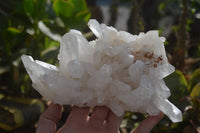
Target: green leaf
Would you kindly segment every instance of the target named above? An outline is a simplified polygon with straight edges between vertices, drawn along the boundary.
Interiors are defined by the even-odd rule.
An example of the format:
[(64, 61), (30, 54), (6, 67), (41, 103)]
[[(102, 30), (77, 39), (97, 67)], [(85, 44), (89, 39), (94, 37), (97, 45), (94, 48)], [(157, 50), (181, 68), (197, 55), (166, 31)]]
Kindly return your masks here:
[(47, 14), (46, 13), (46, 9), (45, 11), (47, 1), (45, 0), (34, 0), (34, 4), (35, 12), (34, 11), (35, 16), (33, 17), (36, 17), (37, 20), (40, 20), (45, 18)]
[(86, 26), (86, 24), (88, 20), (91, 16), (91, 15), (87, 7), (85, 0), (67, 0), (69, 1), (61, 0), (55, 0), (53, 4), (53, 8), (55, 12), (61, 19), (64, 23), (67, 30), (74, 28), (79, 30), (83, 30)]
[(71, 1), (72, 4), (74, 5), (76, 12), (84, 11), (87, 10), (87, 5), (85, 1), (86, 0), (68, 0)]
[(190, 95), (192, 97), (199, 97), (200, 95), (200, 82), (198, 82), (194, 87), (191, 92)]
[(58, 16), (60, 15), (65, 17), (69, 17), (73, 16), (74, 10), (75, 9), (73, 3), (72, 5), (71, 1), (67, 0), (69, 1), (61, 0), (55, 0), (53, 4), (53, 8), (55, 12)]
[(191, 92), (192, 91), (192, 87), (193, 89), (195, 85), (199, 82), (200, 82), (200, 68), (197, 69), (193, 72), (189, 81), (188, 87), (188, 91)]
[(34, 0), (24, 0), (23, 2), (23, 6), (25, 11), (28, 15), (32, 16), (34, 12)]
[(39, 20), (40, 20), (44, 18), (46, 14), (45, 10), (46, 0), (24, 0), (23, 3), (24, 10), (27, 15), (28, 16), (32, 18), (30, 19)]
[(20, 34), (22, 32), (20, 30), (14, 27), (9, 27), (8, 26), (7, 31), (14, 35)]
[(187, 91), (187, 82), (182, 72), (178, 70), (175, 71), (175, 72), (165, 78), (164, 80), (166, 84), (169, 88), (171, 92), (171, 95), (169, 99), (174, 103), (179, 102), (180, 99), (185, 95), (186, 95)]
[(56, 14), (59, 15), (66, 17), (72, 17), (77, 16), (75, 17), (80, 16), (82, 16), (83, 13), (85, 17), (85, 14), (87, 17), (88, 13), (87, 5), (85, 1), (86, 0), (67, 0), (69, 1), (61, 0), (55, 0), (53, 6), (53, 8)]
[(81, 20), (87, 21), (91, 16), (90, 11), (89, 13), (86, 9), (85, 11), (80, 12), (76, 14), (75, 18), (80, 21)]

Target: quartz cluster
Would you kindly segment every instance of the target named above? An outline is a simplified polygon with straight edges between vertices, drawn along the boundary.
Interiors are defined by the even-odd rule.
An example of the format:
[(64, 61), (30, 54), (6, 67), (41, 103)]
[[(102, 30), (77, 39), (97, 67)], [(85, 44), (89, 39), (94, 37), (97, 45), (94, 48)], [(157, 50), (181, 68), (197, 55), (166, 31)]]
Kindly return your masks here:
[(88, 24), (89, 27), (97, 38), (97, 39), (89, 42), (78, 30), (71, 30), (62, 37), (60, 49), (58, 57), (59, 61), (59, 67), (54, 66), (41, 61), (35, 60), (30, 56), (24, 55), (22, 56), (22, 60), (29, 75), (32, 80), (34, 88), (46, 99), (62, 105), (73, 104), (80, 107), (87, 106), (91, 107), (104, 105), (110, 108), (116, 115), (121, 116), (127, 110), (136, 112), (147, 113), (150, 115), (156, 115), (161, 111), (167, 115), (173, 122), (178, 122), (182, 120), (182, 112), (166, 99), (170, 96), (170, 90), (164, 83), (163, 78), (172, 73), (175, 69), (172, 65), (169, 64), (166, 55), (164, 45), (165, 38), (158, 35), (158, 31), (151, 31), (137, 35), (133, 35), (124, 31), (117, 31), (115, 28), (107, 26), (104, 24), (99, 24), (95, 19), (91, 19)]

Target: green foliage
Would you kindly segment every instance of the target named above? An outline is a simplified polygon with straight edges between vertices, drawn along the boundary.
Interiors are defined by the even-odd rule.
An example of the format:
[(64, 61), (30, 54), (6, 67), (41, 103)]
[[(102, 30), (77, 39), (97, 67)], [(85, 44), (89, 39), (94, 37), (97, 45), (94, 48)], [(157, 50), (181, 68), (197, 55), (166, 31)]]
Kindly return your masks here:
[(23, 2), (23, 6), (26, 14), (27, 14), (31, 16), (33, 16), (34, 12), (34, 0), (24, 0)]
[(66, 25), (67, 29), (74, 28), (77, 26), (77, 22), (79, 23), (79, 27), (80, 29), (84, 25), (86, 25), (86, 21), (90, 18), (90, 13), (87, 8), (86, 4), (84, 0), (67, 0), (69, 1), (61, 0), (55, 0), (53, 4), (53, 8), (55, 12), (62, 20)]
[(176, 70), (176, 71), (164, 79), (167, 86), (169, 87), (172, 94), (172, 97), (171, 95), (170, 100), (173, 100), (171, 101), (175, 102), (179, 101), (182, 97), (183, 95), (187, 94), (187, 82), (182, 72), (178, 70)]
[(194, 87), (192, 90), (192, 93), (191, 91), (190, 95), (192, 98), (197, 97), (199, 97), (200, 95), (200, 82), (198, 82)]
[(189, 81), (188, 89), (191, 93), (192, 89), (192, 87), (193, 89), (195, 85), (199, 82), (200, 82), (200, 68), (198, 69), (197, 69), (193, 72)]
[(14, 27), (8, 27), (7, 31), (12, 35), (16, 35), (21, 33), (22, 32), (18, 29)]
[(1, 94), (0, 95), (0, 128), (1, 128), (7, 131), (11, 131), (23, 125), (26, 125), (31, 123), (37, 121), (40, 115), (44, 110), (45, 108), (44, 103), (37, 99), (30, 99), (18, 97), (7, 97)]
[[(6, 1), (1, 1), (0, 4), (1, 8), (0, 15), (0, 35), (2, 36), (0, 39), (1, 43), (0, 48), (0, 71), (1, 77), (0, 84), (7, 86), (6, 92), (11, 95), (35, 95), (32, 91), (30, 79), (25, 75), (25, 70), (20, 61), (21, 54), (28, 54), (32, 56), (37, 59), (43, 59), (48, 62), (56, 64), (59, 42), (53, 37), (56, 35), (62, 36), (65, 33), (71, 28), (82, 30), (86, 27), (86, 23), (90, 17), (90, 13), (88, 10), (86, 2), (83, 0), (71, 0), (67, 1), (61, 0), (48, 1), (44, 0), (17, 0), (13, 1), (10, 0)], [(44, 28), (48, 29), (48, 34), (44, 29)], [(42, 27), (38, 25), (42, 23)], [(5, 80), (7, 82), (2, 82)]]
[(135, 113), (128, 111), (126, 111), (124, 115), (124, 118), (120, 126), (120, 128), (126, 130), (126, 132), (129, 132), (134, 129), (137, 128), (140, 122), (145, 119), (146, 115), (144, 115), (140, 113)]
[[(31, 87), (31, 82), (29, 77), (25, 71), (24, 67), (21, 62), (21, 55), (26, 54), (33, 56), (35, 59), (39, 59), (53, 64), (57, 64), (57, 56), (59, 48), (59, 39), (55, 39), (55, 35), (60, 37), (70, 29), (73, 28), (80, 30), (83, 30), (86, 26), (86, 24), (90, 17), (90, 13), (84, 0), (71, 0), (67, 1), (61, 0), (8, 0), (4, 1), (0, 1), (0, 20), (0, 43), (1, 41), (0, 50), (0, 93), (2, 93), (13, 97), (6, 97), (3, 102), (0, 96), (0, 128), (3, 128), (5, 130), (12, 130), (19, 127), (31, 124), (34, 124), (44, 109), (43, 104), (40, 100), (37, 100), (21, 98), (20, 97), (31, 97), (40, 98), (39, 94)], [(11, 123), (8, 123), (9, 121), (5, 120), (7, 117)], [(12, 98), (17, 96), (20, 98)]]
[(74, 11), (75, 11), (74, 6), (70, 1), (59, 0), (55, 0), (54, 4), (53, 5), (54, 10), (57, 15), (60, 15), (66, 17), (71, 17), (73, 15)]
[(23, 0), (23, 7), (26, 14), (26, 15), (30, 17), (34, 20), (38, 20), (44, 18), (47, 14), (46, 15), (44, 8), (45, 10), (46, 4), (46, 0)]

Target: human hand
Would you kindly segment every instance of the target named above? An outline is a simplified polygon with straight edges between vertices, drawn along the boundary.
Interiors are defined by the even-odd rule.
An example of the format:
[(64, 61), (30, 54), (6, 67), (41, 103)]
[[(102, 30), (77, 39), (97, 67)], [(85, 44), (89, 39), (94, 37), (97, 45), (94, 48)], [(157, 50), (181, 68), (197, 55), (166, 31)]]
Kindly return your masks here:
[[(74, 106), (66, 122), (63, 126), (62, 128), (57, 131), (56, 130), (56, 124), (59, 120), (61, 116), (62, 111), (62, 107), (56, 104), (51, 104), (48, 108), (40, 117), (36, 133), (88, 133), (119, 133), (119, 127), (123, 118), (122, 117), (118, 117), (108, 108), (104, 106), (99, 106), (95, 107), (90, 117), (88, 116), (90, 108), (88, 107), (81, 108), (77, 107)], [(130, 133), (148, 133), (160, 120), (163, 116), (163, 114), (159, 114), (158, 116), (150, 116), (141, 123), (140, 126)]]
[[(98, 106), (94, 108), (92, 113), (91, 116), (88, 116), (90, 109), (89, 107), (85, 107), (81, 108), (74, 106), (66, 122), (61, 129), (58, 130), (57, 133), (118, 133), (119, 131), (119, 127), (123, 118), (124, 117), (118, 117), (108, 108), (104, 106)], [(56, 133), (56, 124), (59, 120), (61, 115), (62, 107), (58, 105), (54, 104), (51, 104), (45, 112), (41, 115), (38, 123), (38, 127), (36, 133)]]

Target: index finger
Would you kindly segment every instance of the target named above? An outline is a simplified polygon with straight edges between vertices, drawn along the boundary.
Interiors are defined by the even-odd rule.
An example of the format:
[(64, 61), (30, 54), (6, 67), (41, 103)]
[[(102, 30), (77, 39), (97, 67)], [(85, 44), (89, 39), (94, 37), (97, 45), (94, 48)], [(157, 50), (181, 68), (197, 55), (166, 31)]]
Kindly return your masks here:
[(37, 133), (56, 133), (56, 124), (59, 120), (61, 116), (62, 111), (62, 107), (60, 105), (56, 104), (54, 104), (52, 103), (47, 109), (40, 117), (38, 122), (38, 126), (36, 132)]

